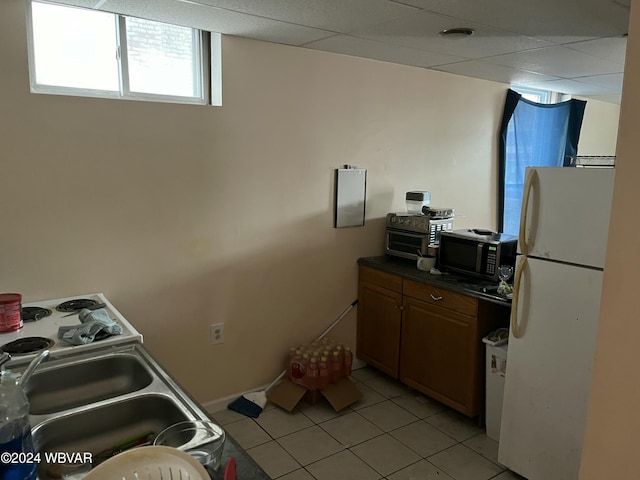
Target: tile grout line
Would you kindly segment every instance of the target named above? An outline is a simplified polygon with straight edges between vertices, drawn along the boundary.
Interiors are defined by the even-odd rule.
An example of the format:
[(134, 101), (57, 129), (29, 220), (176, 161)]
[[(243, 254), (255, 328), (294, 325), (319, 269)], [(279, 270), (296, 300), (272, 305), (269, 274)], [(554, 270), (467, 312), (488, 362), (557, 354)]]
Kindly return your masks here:
[[(267, 442), (256, 445), (252, 448), (273, 441), (296, 461), (298, 468), (275, 478), (280, 478), (299, 470), (304, 470), (311, 478), (315, 478), (308, 467), (340, 453), (348, 451), (379, 476), (381, 480), (385, 480), (390, 476), (404, 469), (424, 461), (455, 479), (451, 474), (429, 461), (432, 457), (441, 453), (450, 448), (462, 446), (467, 450), (503, 470), (488, 478), (490, 480), (502, 475), (507, 469), (486, 456), (481, 447), (477, 450), (463, 443), (480, 436), (483, 432), (478, 432), (466, 438), (459, 440), (440, 427), (429, 422), (428, 419), (449, 411), (444, 409), (422, 417), (412, 411), (405, 406), (395, 401), (408, 393), (416, 393), (417, 397), (420, 393), (410, 389), (403, 392), (389, 395), (389, 391), (384, 384), (377, 387), (388, 393), (386, 395), (373, 386), (365, 382), (379, 378), (386, 378), (380, 375), (373, 375), (365, 380), (354, 380), (354, 383), (362, 384), (382, 398), (372, 403), (356, 409), (350, 406), (350, 412), (319, 420), (314, 420), (311, 413), (307, 413), (302, 409), (296, 408), (294, 412), (301, 415), (312, 424), (276, 438), (263, 427), (255, 418), (250, 419), (270, 438)], [(377, 470), (354, 452), (353, 448), (385, 435), (388, 436), (418, 456), (418, 460), (384, 475)], [(313, 427), (319, 427), (321, 431), (337, 442), (340, 447), (339, 451), (315, 460), (307, 465), (302, 465), (278, 440)], [(423, 422), (454, 441), (454, 444), (431, 453), (426, 457), (391, 434), (392, 433), (409, 426)], [(345, 415), (349, 415), (355, 412), (360, 419), (380, 429), (382, 433), (376, 434), (371, 437), (353, 444), (345, 445), (322, 426)], [(384, 429), (364, 416), (361, 411), (369, 407), (373, 407), (385, 402), (390, 402), (404, 412), (415, 417), (415, 420), (389, 430)], [(240, 418), (226, 423), (230, 424), (243, 420)], [(453, 415), (451, 419), (456, 422), (457, 416)]]

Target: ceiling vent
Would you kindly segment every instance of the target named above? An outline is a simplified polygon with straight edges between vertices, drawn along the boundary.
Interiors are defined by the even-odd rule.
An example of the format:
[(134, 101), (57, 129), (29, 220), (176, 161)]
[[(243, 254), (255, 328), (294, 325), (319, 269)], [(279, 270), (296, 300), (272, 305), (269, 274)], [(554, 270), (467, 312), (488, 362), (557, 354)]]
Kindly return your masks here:
[(441, 31), (438, 35), (441, 37), (451, 39), (459, 39), (471, 37), (475, 34), (474, 30), (470, 28), (452, 28), (450, 29), (446, 29)]

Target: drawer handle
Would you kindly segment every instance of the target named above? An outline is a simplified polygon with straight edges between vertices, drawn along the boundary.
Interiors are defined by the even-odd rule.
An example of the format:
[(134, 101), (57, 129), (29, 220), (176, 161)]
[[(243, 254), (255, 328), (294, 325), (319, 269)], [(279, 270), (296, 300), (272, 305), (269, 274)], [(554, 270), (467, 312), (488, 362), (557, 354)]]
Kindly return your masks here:
[(441, 296), (437, 296), (432, 293), (430, 295), (431, 299), (435, 301), (439, 301), (443, 299), (443, 297)]

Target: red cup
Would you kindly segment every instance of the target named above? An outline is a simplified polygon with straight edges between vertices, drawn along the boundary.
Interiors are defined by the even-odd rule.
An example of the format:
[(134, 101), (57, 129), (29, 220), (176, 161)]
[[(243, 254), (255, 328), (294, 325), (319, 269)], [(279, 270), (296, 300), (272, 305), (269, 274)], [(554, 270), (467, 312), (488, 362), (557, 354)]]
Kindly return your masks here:
[(5, 293), (0, 295), (0, 333), (3, 333), (16, 331), (23, 327), (23, 321), (21, 315), (21, 307), (22, 295), (17, 293)]

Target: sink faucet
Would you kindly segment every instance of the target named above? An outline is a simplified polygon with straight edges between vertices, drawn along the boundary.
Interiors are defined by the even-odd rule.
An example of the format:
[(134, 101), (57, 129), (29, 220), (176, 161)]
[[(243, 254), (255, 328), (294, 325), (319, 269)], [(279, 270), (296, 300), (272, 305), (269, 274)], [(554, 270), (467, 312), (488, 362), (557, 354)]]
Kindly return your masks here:
[(19, 386), (24, 389), (29, 379), (35, 370), (39, 365), (43, 361), (47, 360), (50, 354), (49, 350), (43, 350), (38, 356), (33, 359), (23, 373), (18, 382)]
[(0, 373), (5, 371), (5, 364), (11, 360), (11, 356), (9, 353), (5, 352), (0, 355)]

